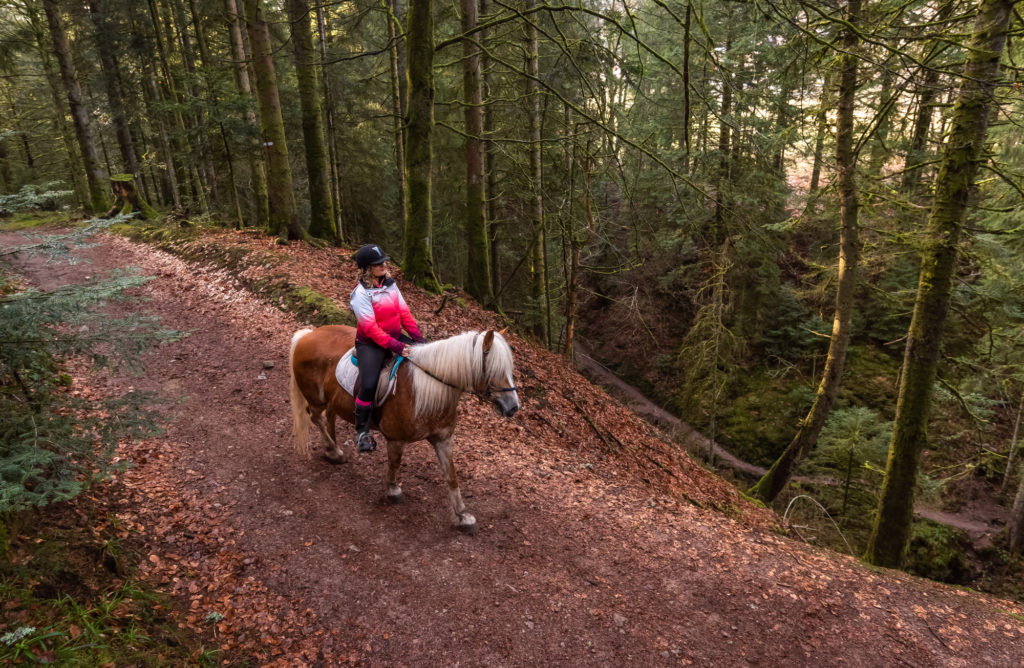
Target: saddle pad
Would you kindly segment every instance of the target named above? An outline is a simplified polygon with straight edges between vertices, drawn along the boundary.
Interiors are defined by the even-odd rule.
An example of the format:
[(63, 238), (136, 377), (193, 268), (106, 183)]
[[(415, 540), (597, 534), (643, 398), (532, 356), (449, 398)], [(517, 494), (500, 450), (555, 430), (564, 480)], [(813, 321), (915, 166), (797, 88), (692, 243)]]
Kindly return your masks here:
[[(351, 395), (355, 396), (354, 387), (359, 376), (358, 361), (354, 356), (355, 350), (354, 347), (342, 356), (336, 368), (335, 375), (340, 386)], [(395, 393), (397, 382), (397, 369), (405, 357), (398, 357), (387, 362), (382, 369), (375, 403), (378, 407), (383, 404), (387, 398)]]

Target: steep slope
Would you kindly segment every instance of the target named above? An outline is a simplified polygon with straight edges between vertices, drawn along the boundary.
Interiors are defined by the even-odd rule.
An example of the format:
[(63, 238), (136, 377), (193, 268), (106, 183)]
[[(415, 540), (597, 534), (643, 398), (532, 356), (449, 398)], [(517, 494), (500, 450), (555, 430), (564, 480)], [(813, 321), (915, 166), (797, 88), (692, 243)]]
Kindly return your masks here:
[[(554, 356), (512, 337), (525, 407), (513, 420), (502, 420), (474, 398), (462, 402), (455, 455), (470, 509), (480, 521), (480, 535), (466, 538), (447, 527), (444, 492), (430, 448), (416, 445), (406, 452), (404, 506), (381, 505), (384, 458), (380, 451), (342, 467), (296, 457), (290, 445), (286, 361), (289, 336), (301, 323), (238, 286), (262, 275), (282, 274), (344, 303), (355, 280), (352, 265), (340, 252), (276, 246), (258, 236), (220, 233), (191, 243), (240, 249), (225, 254), (263, 262), (237, 261), (233, 272), (184, 261), (151, 247), (108, 236), (83, 253), (93, 264), (50, 268), (32, 260), (24, 268), (31, 281), (48, 288), (134, 263), (158, 278), (140, 290), (138, 308), (191, 335), (153, 352), (146, 377), (91, 379), (113, 393), (149, 388), (167, 397), (168, 432), (160, 439), (124, 447), (136, 464), (109, 492), (126, 536), (148, 553), (147, 576), (180, 596), (183, 623), (210, 630), (212, 612), (223, 616), (215, 631), (228, 661), (272, 665), (337, 665), (344, 661), (377, 665), (469, 664), (722, 665), (1018, 665), (1024, 657), (1024, 608), (892, 572), (867, 569), (851, 558), (824, 553), (776, 535), (771, 515), (744, 502), (728, 485), (703, 471)], [(495, 325), (487, 313), (443, 301), (402, 284), (403, 292), (430, 337)]]

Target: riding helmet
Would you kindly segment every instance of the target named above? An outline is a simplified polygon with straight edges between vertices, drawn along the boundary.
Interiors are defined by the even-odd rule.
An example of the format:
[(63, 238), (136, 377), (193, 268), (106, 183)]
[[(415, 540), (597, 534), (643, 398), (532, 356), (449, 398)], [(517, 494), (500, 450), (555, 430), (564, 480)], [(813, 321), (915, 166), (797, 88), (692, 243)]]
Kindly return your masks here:
[(357, 250), (354, 256), (356, 262), (359, 269), (364, 269), (368, 266), (381, 264), (392, 259), (382, 251), (380, 247), (374, 244), (366, 244)]

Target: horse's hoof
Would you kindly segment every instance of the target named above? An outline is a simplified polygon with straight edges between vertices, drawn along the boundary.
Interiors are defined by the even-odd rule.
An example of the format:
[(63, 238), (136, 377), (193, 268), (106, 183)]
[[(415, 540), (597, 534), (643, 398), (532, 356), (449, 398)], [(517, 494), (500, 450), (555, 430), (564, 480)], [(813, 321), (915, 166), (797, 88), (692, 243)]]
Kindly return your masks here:
[(466, 514), (460, 518), (457, 527), (459, 531), (467, 535), (473, 536), (476, 535), (478, 527), (475, 519), (472, 515)]
[(324, 459), (333, 464), (342, 464), (346, 463), (347, 459), (343, 454), (338, 454), (329, 450), (324, 452)]
[(397, 493), (387, 493), (385, 498), (389, 503), (394, 504), (401, 504), (405, 502), (406, 498), (402, 492), (398, 491)]

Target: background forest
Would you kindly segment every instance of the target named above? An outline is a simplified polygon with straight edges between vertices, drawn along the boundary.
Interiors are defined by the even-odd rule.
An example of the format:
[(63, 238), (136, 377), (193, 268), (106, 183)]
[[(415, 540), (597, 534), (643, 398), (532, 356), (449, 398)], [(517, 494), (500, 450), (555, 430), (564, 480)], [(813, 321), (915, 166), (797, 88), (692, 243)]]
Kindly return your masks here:
[[(403, 0), (316, 2), (308, 0), (2, 0), (0, 9), (0, 208), (15, 209), (19, 200), (95, 214), (132, 213), (202, 225), (262, 228), (282, 239), (351, 246), (379, 242), (427, 290), (463, 288), (483, 305), (502, 312), (551, 350), (589, 355), (740, 458), (771, 470), (761, 479), (736, 479), (745, 491), (784, 510), (791, 499), (809, 493), (843, 532), (821, 525), (815, 539), (877, 562), (956, 582), (1000, 581), (1024, 540), (1024, 490), (1015, 453), (1024, 398), (1021, 199), (1024, 194), (1017, 3), (993, 0), (764, 1), (638, 0), (567, 3)], [(910, 525), (915, 497), (953, 511), (970, 504), (1016, 505), (1008, 531), (969, 562), (962, 534), (928, 524)]]

